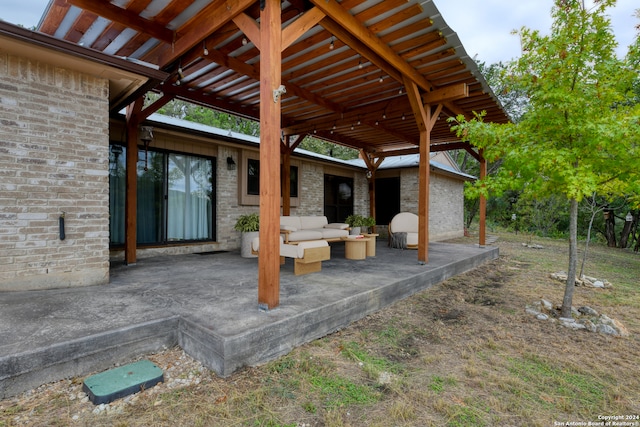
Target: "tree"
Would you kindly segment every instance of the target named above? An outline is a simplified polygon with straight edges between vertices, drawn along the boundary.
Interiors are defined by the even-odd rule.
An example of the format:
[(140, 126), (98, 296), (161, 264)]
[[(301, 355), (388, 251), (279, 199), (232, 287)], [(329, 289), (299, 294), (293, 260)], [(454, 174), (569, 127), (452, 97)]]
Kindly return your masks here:
[(522, 41), (523, 55), (508, 66), (513, 85), (526, 92), (529, 102), (520, 122), (500, 125), (483, 122), (481, 112), (468, 122), (459, 115), (455, 129), (458, 135), (469, 139), (472, 144), (483, 149), (486, 159), (503, 159), (497, 174), (475, 184), (475, 194), (510, 189), (521, 189), (527, 196), (544, 197), (554, 194), (561, 195), (569, 205), (569, 265), (561, 316), (571, 318), (571, 307), (576, 276), (578, 202), (593, 193), (615, 195), (633, 193), (638, 194), (639, 166), (640, 114), (637, 103), (632, 102), (640, 62), (638, 38), (623, 61), (615, 56), (615, 40), (605, 10), (614, 5), (616, 0), (600, 0), (589, 11), (579, 0), (556, 0), (552, 9), (553, 22), (550, 35), (544, 36), (537, 31), (523, 28), (518, 32)]
[(299, 148), (336, 158), (344, 160), (357, 159), (359, 154), (357, 150), (351, 148), (326, 141), (310, 136), (306, 136), (300, 144)]

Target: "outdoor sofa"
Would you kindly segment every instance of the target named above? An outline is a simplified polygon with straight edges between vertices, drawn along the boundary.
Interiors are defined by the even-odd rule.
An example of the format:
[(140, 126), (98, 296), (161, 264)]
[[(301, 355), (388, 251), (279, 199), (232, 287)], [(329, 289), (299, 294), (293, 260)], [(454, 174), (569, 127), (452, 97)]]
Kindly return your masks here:
[(349, 228), (348, 224), (342, 223), (328, 223), (327, 216), (280, 216), (280, 232), (284, 240), (284, 244), (295, 244), (301, 242), (308, 241), (323, 240), (327, 242), (339, 241), (341, 238), (349, 235)]
[[(294, 275), (301, 275), (321, 271), (321, 262), (330, 259), (330, 248), (327, 241), (321, 240), (307, 241), (296, 244), (285, 244), (282, 237), (280, 238), (280, 264), (283, 265), (286, 257), (294, 259)], [(259, 255), (259, 248), (260, 246), (259, 237), (255, 237), (252, 242), (252, 253)]]

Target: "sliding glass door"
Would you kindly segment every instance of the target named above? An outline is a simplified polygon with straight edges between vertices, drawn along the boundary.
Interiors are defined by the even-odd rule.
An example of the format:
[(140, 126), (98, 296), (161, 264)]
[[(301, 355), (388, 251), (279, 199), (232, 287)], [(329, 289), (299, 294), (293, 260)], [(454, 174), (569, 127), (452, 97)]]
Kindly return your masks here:
[[(183, 154), (140, 150), (138, 154), (137, 175), (137, 243), (144, 245), (152, 245), (191, 241), (210, 241), (215, 239), (215, 195), (214, 191), (215, 165), (214, 159)], [(110, 157), (110, 242), (114, 245), (124, 244), (125, 192), (125, 148), (118, 145), (112, 145)]]

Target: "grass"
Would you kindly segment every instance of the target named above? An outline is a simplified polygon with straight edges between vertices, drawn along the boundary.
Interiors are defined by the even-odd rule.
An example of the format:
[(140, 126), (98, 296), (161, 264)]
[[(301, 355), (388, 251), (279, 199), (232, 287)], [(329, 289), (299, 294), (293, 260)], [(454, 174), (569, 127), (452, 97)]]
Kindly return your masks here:
[[(116, 411), (93, 414), (93, 404), (70, 399), (67, 389), (80, 390), (80, 379), (0, 402), (0, 427), (21, 425), (164, 426), (182, 425), (209, 426), (289, 427), (314, 426), (338, 427), (373, 426), (548, 426), (558, 422), (596, 422), (600, 415), (640, 414), (640, 376), (636, 375), (640, 351), (640, 255), (596, 245), (590, 246), (586, 274), (611, 281), (612, 289), (575, 288), (574, 306), (588, 305), (623, 322), (632, 335), (625, 339), (563, 328), (556, 323), (535, 320), (525, 313), (524, 306), (542, 297), (560, 304), (564, 286), (548, 277), (550, 273), (566, 269), (567, 244), (563, 241), (511, 234), (499, 234), (500, 258), (376, 313), (336, 333), (293, 350), (290, 354), (259, 367), (245, 368), (227, 378), (219, 378), (207, 370), (185, 370), (181, 378), (197, 375), (202, 381), (186, 387), (146, 391)], [(176, 350), (170, 350), (165, 362), (160, 354), (149, 358), (170, 367)], [(522, 242), (540, 244), (544, 249), (522, 247)]]

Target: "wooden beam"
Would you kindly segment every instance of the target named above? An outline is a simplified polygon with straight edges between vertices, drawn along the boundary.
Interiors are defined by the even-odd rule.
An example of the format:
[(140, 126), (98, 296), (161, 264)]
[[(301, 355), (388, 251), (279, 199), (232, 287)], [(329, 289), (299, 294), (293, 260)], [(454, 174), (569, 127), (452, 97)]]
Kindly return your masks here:
[(254, 3), (254, 0), (227, 0), (223, 2), (214, 1), (204, 8), (182, 27), (175, 42), (161, 54), (158, 60), (158, 65), (162, 69), (168, 66), (190, 49), (199, 44), (209, 35), (213, 33), (246, 9)]
[[(260, 72), (259, 65), (251, 65), (232, 57), (230, 57), (211, 48), (207, 59), (256, 80), (260, 80)], [(338, 104), (314, 94), (286, 80), (280, 81), (286, 88), (288, 95), (293, 95), (340, 114), (342, 107)], [(293, 132), (297, 134), (301, 132)]]
[(317, 8), (312, 8), (299, 17), (294, 22), (290, 24), (283, 30), (281, 51), (283, 51), (292, 44), (300, 37), (316, 25), (326, 16), (322, 11)]
[(84, 0), (67, 0), (68, 3), (84, 10), (92, 12), (102, 17), (148, 35), (166, 43), (173, 43), (175, 35), (173, 31), (152, 21), (148, 20), (130, 12), (123, 8), (114, 5), (106, 1)]
[(150, 105), (145, 108), (138, 114), (140, 123), (145, 120), (152, 114), (156, 112), (165, 105), (169, 102), (174, 99), (174, 94), (163, 93), (162, 96), (155, 101)]
[[(442, 104), (438, 104), (434, 110), (430, 112), (430, 116), (429, 114), (430, 119), (428, 125), (428, 130), (430, 133), (437, 122), (439, 116), (442, 110), (443, 106)], [(426, 109), (429, 104), (426, 104), (425, 107)]]
[(407, 77), (405, 77), (405, 87), (417, 125), (420, 131), (419, 152), (419, 179), (418, 202), (418, 261), (422, 263), (428, 263), (429, 229), (429, 196), (430, 174), (430, 146), (431, 106), (423, 106), (418, 86)]
[(282, 191), (282, 216), (290, 216), (291, 200), (290, 194), (291, 188), (291, 153), (292, 151), (289, 146), (290, 136), (286, 136), (282, 146), (285, 146), (282, 155), (282, 181), (281, 185)]
[[(337, 23), (348, 31), (365, 45), (388, 62), (391, 66), (409, 79), (425, 91), (430, 91), (433, 87), (417, 70), (412, 67), (391, 48), (386, 44), (381, 42), (379, 38), (350, 13), (334, 0), (309, 0), (316, 6)], [(398, 81), (403, 81), (399, 78)]]
[(137, 184), (138, 140), (138, 128), (140, 121), (138, 116), (142, 110), (144, 97), (140, 97), (126, 107), (126, 113), (126, 157), (125, 159), (126, 165), (125, 225), (125, 264), (132, 265), (136, 263), (137, 235)]
[(245, 13), (241, 13), (233, 18), (233, 21), (244, 34), (254, 45), (258, 50), (261, 50), (260, 39), (260, 28), (256, 21), (249, 16)]
[(469, 86), (465, 83), (459, 84), (448, 86), (431, 91), (422, 95), (422, 101), (426, 104), (437, 104), (469, 97)]
[(281, 97), (273, 97), (281, 83), (281, 41), (282, 37), (280, 0), (264, 0), (264, 8), (261, 12), (260, 27), (261, 49), (260, 74), (260, 207), (260, 255), (258, 261), (258, 304), (261, 309), (269, 310), (279, 306), (280, 228), (280, 121)]

